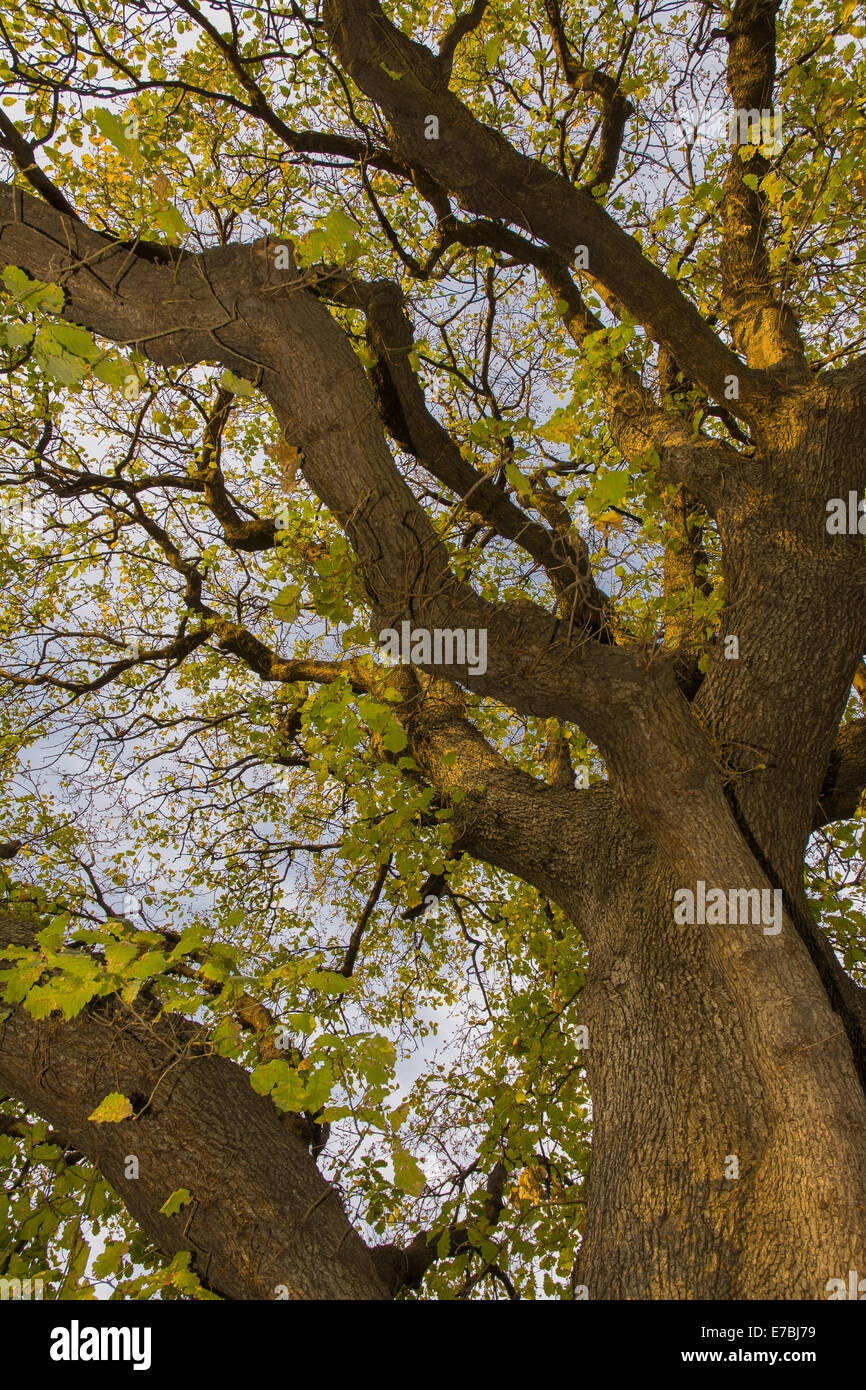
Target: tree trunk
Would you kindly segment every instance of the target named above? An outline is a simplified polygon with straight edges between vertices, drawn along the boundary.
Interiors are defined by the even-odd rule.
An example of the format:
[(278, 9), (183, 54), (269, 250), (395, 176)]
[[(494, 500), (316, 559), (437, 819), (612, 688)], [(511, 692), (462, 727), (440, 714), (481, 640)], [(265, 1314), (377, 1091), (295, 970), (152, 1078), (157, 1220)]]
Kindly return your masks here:
[[(761, 925), (681, 925), (674, 922), (673, 896), (680, 883), (635, 834), (590, 930), (590, 970), (580, 1017), (590, 1027), (588, 1070), (593, 1099), (594, 1131), (587, 1220), (578, 1277), (592, 1299), (825, 1299), (827, 1279), (866, 1268), (866, 1106), (844, 1030), (791, 923), (786, 918), (779, 935), (765, 935)], [(698, 875), (709, 885), (762, 886), (760, 877), (745, 878), (746, 852), (725, 867), (710, 861)]]

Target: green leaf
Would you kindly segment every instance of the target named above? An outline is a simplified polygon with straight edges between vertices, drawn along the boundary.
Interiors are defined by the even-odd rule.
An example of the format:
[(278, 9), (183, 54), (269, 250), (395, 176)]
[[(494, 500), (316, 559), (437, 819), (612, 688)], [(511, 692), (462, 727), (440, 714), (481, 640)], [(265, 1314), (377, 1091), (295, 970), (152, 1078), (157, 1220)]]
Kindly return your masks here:
[(179, 941), (171, 953), (169, 960), (173, 961), (200, 950), (204, 945), (204, 927), (200, 924), (186, 928), (182, 933)]
[(238, 376), (226, 368), (220, 379), (220, 386), (236, 395), (245, 398), (251, 397), (256, 393), (254, 384)]
[(528, 480), (518, 467), (512, 462), (506, 462), (505, 469), (506, 478), (510, 485), (519, 493), (527, 496), (531, 496), (531, 488)]
[(68, 1021), (77, 1015), (94, 997), (103, 992), (101, 988), (102, 983), (96, 962), (90, 962), (94, 972), (89, 978), (75, 979), (61, 977), (57, 982), (56, 991), (57, 1006), (61, 1008), (64, 1019)]
[(396, 1132), (405, 1121), (411, 1108), (411, 1101), (405, 1100), (393, 1109), (390, 1117), (392, 1129)]
[(340, 209), (334, 209), (327, 216), (325, 222), (325, 229), (330, 243), (334, 246), (349, 246), (355, 241), (361, 230), (358, 224)]
[(37, 333), (34, 344), (34, 356), (42, 371), (52, 380), (62, 385), (75, 385), (86, 376), (88, 371), (88, 364), (83, 358), (70, 352), (66, 349), (57, 332), (59, 325), (51, 324), (44, 324)]
[(129, 1248), (129, 1242), (124, 1240), (109, 1241), (100, 1255), (94, 1260), (93, 1269), (94, 1276), (98, 1279), (105, 1279), (118, 1273), (122, 1262), (123, 1256)]
[(96, 1123), (116, 1123), (133, 1116), (133, 1107), (129, 1099), (121, 1093), (110, 1093), (88, 1117), (89, 1121)]
[(378, 701), (365, 697), (360, 697), (357, 703), (358, 711), (360, 716), (372, 731), (382, 734), (388, 726), (392, 718), (392, 712), (389, 706)]
[(155, 225), (172, 241), (180, 239), (189, 233), (190, 229), (180, 213), (173, 203), (167, 201), (158, 210), (154, 217)]
[(399, 1144), (395, 1144), (393, 1151), (394, 1180), (396, 1186), (414, 1196), (419, 1196), (426, 1186), (426, 1179), (422, 1169), (415, 1158)]
[(404, 730), (397, 720), (393, 720), (386, 729), (383, 738), (383, 744), (386, 749), (391, 752), (401, 752), (407, 745), (407, 736)]
[(168, 963), (167, 955), (160, 951), (147, 951), (126, 970), (126, 974), (132, 979), (149, 979), (165, 970)]
[(65, 930), (69, 923), (70, 918), (68, 912), (57, 916), (45, 927), (35, 934), (35, 939), (45, 952), (56, 953), (62, 946)]
[(225, 980), (229, 972), (229, 968), (225, 962), (214, 957), (211, 957), (202, 964), (201, 971), (202, 975), (206, 979), (219, 983)]
[(30, 278), (23, 270), (8, 264), (2, 272), (2, 279), (12, 298), (28, 311), (38, 311), (48, 313), (59, 313), (65, 304), (63, 292), (58, 285)]
[(160, 1208), (160, 1214), (170, 1217), (176, 1214), (186, 1205), (192, 1201), (192, 1194), (187, 1188), (179, 1188), (174, 1191), (166, 1200)]
[(27, 324), (14, 322), (0, 324), (0, 344), (13, 349), (31, 343), (36, 331), (36, 325), (31, 323)]
[(121, 357), (113, 354), (109, 354), (94, 362), (92, 369), (92, 374), (105, 384), (118, 391), (123, 392), (128, 388), (130, 382), (141, 384), (137, 373), (130, 363)]
[(504, 46), (504, 37), (501, 35), (494, 35), (485, 42), (484, 47), (484, 53), (485, 63), (489, 66), (495, 65), (501, 53)]
[(0, 976), (4, 983), (4, 996), (9, 1003), (14, 1005), (24, 1001), (43, 973), (45, 966), (44, 960), (35, 953), (28, 950), (10, 969), (3, 972)]
[(93, 111), (93, 115), (100, 132), (134, 168), (139, 168), (143, 161), (138, 141), (131, 139), (126, 133), (125, 122), (120, 116), (106, 108), (96, 107)]
[(586, 505), (591, 512), (599, 512), (610, 506), (622, 506), (626, 501), (630, 480), (630, 474), (628, 470), (611, 470), (598, 476), (592, 490), (586, 501)]
[(306, 976), (305, 983), (315, 990), (328, 995), (343, 994), (355, 987), (353, 980), (333, 971), (314, 971)]
[(84, 327), (63, 321), (51, 324), (51, 332), (52, 338), (60, 347), (74, 356), (82, 358), (89, 363), (96, 361), (102, 354), (90, 333)]
[(282, 1069), (288, 1065), (283, 1059), (274, 1059), (269, 1062), (255, 1067), (250, 1076), (250, 1081), (253, 1089), (259, 1095), (267, 1095), (278, 1082), (282, 1074)]
[(335, 1106), (327, 1106), (322, 1109), (317, 1117), (320, 1123), (333, 1123), (349, 1117), (353, 1114), (352, 1106), (345, 1106), (337, 1105)]
[(121, 941), (107, 944), (105, 948), (106, 963), (109, 970), (115, 973), (123, 974), (128, 964), (138, 956), (138, 949), (133, 943)]
[(344, 251), (349, 259), (353, 258), (359, 250), (358, 238), (361, 228), (340, 209), (333, 209), (326, 217), (323, 224), (311, 230), (297, 245), (296, 250), (300, 263), (309, 264), (322, 260), (337, 260), (339, 251)]
[(273, 1061), (255, 1069), (251, 1075), (251, 1085), (260, 1094), (270, 1094), (274, 1102), (280, 1109), (296, 1113), (308, 1108), (307, 1085), (296, 1069), (283, 1059), (274, 1059)]
[[(317, 1067), (304, 1077), (299, 1072), (298, 1076), (305, 1080), (305, 1094), (303, 1098), (303, 1108), (315, 1113), (322, 1107), (329, 1098), (334, 1084), (334, 1075), (332, 1066), (329, 1061), (325, 1061), (323, 1065)], [(280, 1088), (275, 1088), (273, 1095), (276, 1102), (288, 1110), (289, 1106), (283, 1104)]]
[(270, 605), (272, 611), (277, 619), (286, 623), (291, 623), (297, 618), (300, 606), (300, 596), (302, 591), (300, 585), (285, 585), (278, 593)]

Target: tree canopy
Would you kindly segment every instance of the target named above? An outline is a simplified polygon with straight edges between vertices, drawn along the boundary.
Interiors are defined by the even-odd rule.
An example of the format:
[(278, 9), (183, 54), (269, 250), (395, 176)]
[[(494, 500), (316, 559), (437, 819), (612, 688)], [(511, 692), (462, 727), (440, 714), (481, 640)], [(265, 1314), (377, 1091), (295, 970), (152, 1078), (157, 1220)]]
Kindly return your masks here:
[[(43, 1278), (52, 1298), (276, 1297), (593, 1298), (582, 1264), (593, 1126), (592, 930), (627, 882), (657, 882), (656, 852), (682, 883), (711, 878), (725, 845), (734, 884), (784, 889), (789, 968), (821, 975), (827, 1012), (814, 1018), (865, 1074), (862, 791), (866, 776), (863, 529), (833, 536), (825, 522), (831, 499), (862, 495), (865, 364), (864, 22), (852, 0), (653, 0), (580, 6), (549, 0), (327, 0), (305, 4), (3, 0), (0, 16), (0, 380), (2, 887), (0, 998), (0, 1277)], [(717, 947), (720, 979), (751, 991), (751, 942)], [(730, 110), (774, 117), (731, 141)], [(439, 660), (416, 634), (448, 633)], [(473, 659), (452, 634), (485, 634)], [(599, 972), (616, 998), (615, 951)], [(388, 629), (407, 645), (402, 661), (387, 652)]]

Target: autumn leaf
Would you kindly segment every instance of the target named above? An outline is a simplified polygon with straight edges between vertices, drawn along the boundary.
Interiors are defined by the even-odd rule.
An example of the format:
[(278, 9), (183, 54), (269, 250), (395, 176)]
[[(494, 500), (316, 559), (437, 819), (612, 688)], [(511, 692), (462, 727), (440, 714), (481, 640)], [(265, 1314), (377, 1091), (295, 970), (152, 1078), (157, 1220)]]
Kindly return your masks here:
[(608, 510), (595, 518), (597, 526), (606, 532), (612, 530), (622, 532), (624, 528), (624, 518), (618, 513), (612, 510)]
[(526, 1166), (519, 1174), (516, 1185), (512, 1190), (515, 1197), (519, 1200), (524, 1200), (535, 1206), (539, 1205), (544, 1199), (545, 1195), (544, 1183), (546, 1178), (546, 1170), (538, 1165)]
[(286, 495), (291, 495), (298, 485), (297, 481), (298, 475), (303, 465), (304, 459), (303, 451), (297, 447), (289, 444), (280, 439), (269, 451), (279, 466), (280, 481), (281, 491)]
[(129, 1099), (121, 1093), (110, 1093), (88, 1117), (91, 1122), (98, 1123), (116, 1123), (133, 1116), (133, 1107)]
[(160, 1214), (170, 1217), (178, 1213), (182, 1208), (193, 1200), (191, 1192), (185, 1188), (179, 1188), (172, 1192), (160, 1208)]

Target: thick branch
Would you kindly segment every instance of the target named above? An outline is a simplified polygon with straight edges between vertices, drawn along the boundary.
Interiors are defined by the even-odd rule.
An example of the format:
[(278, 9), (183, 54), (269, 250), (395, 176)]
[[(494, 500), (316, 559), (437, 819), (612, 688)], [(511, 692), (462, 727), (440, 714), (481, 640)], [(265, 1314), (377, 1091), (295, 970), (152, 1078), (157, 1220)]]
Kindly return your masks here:
[(866, 717), (840, 726), (824, 783), (816, 809), (812, 829), (816, 830), (833, 821), (851, 818), (856, 815), (863, 792), (866, 787)]
[[(202, 1029), (141, 1000), (129, 1008), (115, 996), (88, 1007), (70, 1022), (32, 1019), (21, 1005), (0, 1023), (0, 1087), (47, 1120), (99, 1166), (130, 1212), (165, 1255), (192, 1249), (201, 1281), (228, 1299), (275, 1299), (282, 1284), (292, 1299), (380, 1300), (388, 1296), (375, 1271), (370, 1253), (349, 1223), (335, 1190), (323, 1180), (305, 1146), (286, 1129), (272, 1103), (252, 1090), (248, 1075), (238, 1066), (212, 1054)], [(108, 1093), (117, 1091), (131, 1098), (139, 1117), (118, 1123), (94, 1124), (87, 1118)], [(11, 913), (0, 915), (0, 945), (29, 943), (39, 924)], [(195, 1205), (168, 1219), (158, 1208), (180, 1186), (191, 1191)], [(126, 1178), (128, 1154), (138, 1158), (139, 1179)]]
[[(760, 121), (772, 108), (775, 73), (775, 23), (781, 0), (737, 0), (726, 35), (729, 41), (728, 82), (738, 128), (728, 170), (722, 207), (723, 234), (721, 250), (722, 304), (729, 321), (735, 345), (752, 367), (765, 368), (783, 364), (804, 381), (810, 376), (793, 312), (777, 299), (771, 277), (764, 231), (769, 208), (765, 192), (746, 183), (748, 177), (761, 181), (771, 167), (767, 158), (757, 148), (747, 162), (741, 159), (738, 145), (755, 139), (755, 133), (740, 129), (751, 113)], [(761, 130), (762, 143), (772, 143), (773, 132)]]
[[(480, 123), (448, 89), (437, 59), (426, 47), (410, 39), (387, 20), (375, 0), (325, 0), (325, 24), (345, 68), (368, 97), (382, 107), (394, 131), (394, 145), (407, 163), (426, 168), (434, 179), (451, 190), (473, 212), (520, 225), (571, 261), (579, 244), (587, 247), (590, 271), (658, 341), (666, 344), (677, 360), (688, 361), (696, 379), (713, 399), (724, 400), (726, 377), (738, 375), (740, 399), (730, 403), (732, 412), (747, 418), (759, 405), (766, 390), (760, 377), (743, 366), (739, 358), (725, 346), (678, 287), (643, 254), (637, 242), (624, 232), (589, 194), (582, 192), (538, 161), (519, 154), (499, 133)], [(425, 139), (425, 119), (433, 113), (439, 119), (439, 140)]]
[(603, 640), (610, 640), (606, 616), (606, 599), (592, 579), (586, 546), (569, 539), (566, 543), (528, 516), (497, 487), (464, 459), (459, 447), (427, 407), (424, 392), (409, 362), (414, 335), (399, 286), (390, 281), (378, 280), (370, 284), (340, 281), (334, 297), (357, 304), (366, 314), (371, 345), (377, 356), (379, 375), (376, 385), (380, 412), (393, 435), (434, 476), (459, 495), (502, 536), (522, 546), (547, 571), (575, 628)]
[[(422, 772), (447, 802), (455, 791), (463, 798), (455, 809), (451, 824), (457, 849), (526, 880), (569, 913), (579, 930), (591, 933), (594, 876), (597, 871), (599, 846), (611, 843), (619, 833), (624, 813), (611, 788), (603, 783), (578, 791), (572, 775), (556, 777), (552, 785), (511, 765), (466, 716), (462, 693), (450, 683), (430, 678), (411, 669), (400, 674), (405, 703), (397, 708), (409, 738), (409, 749)], [(568, 873), (563, 873), (561, 845), (572, 845)]]

